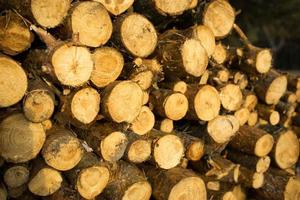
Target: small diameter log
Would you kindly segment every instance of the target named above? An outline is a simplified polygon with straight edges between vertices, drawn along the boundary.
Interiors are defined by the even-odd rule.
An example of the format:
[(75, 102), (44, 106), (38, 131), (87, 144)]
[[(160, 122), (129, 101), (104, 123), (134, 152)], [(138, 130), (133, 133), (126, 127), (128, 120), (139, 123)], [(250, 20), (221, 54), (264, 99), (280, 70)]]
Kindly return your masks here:
[(222, 105), (226, 110), (230, 111), (234, 111), (238, 110), (241, 106), (243, 102), (243, 96), (240, 87), (236, 85), (232, 84), (227, 84), (227, 85), (221, 88), (220, 91), (220, 98)]
[(6, 200), (8, 196), (7, 191), (5, 186), (1, 181), (0, 184), (0, 199), (3, 200), (1, 199)]
[(31, 45), (34, 39), (34, 35), (33, 34), (26, 25), (22, 18), (12, 11), (8, 10), (10, 11), (4, 11), (6, 12), (4, 15), (0, 16), (0, 50), (5, 53), (9, 55), (16, 55), (28, 49)]
[(60, 172), (46, 165), (41, 159), (38, 159), (33, 162), (33, 168), (31, 171), (31, 177), (28, 186), (29, 191), (34, 194), (40, 196), (46, 196), (50, 195), (54, 193), (60, 188), (63, 181), (63, 178)]
[(0, 80), (1, 84), (0, 89), (0, 107), (8, 107), (13, 105), (20, 101), (23, 97), (27, 89), (27, 83), (28, 83), (26, 74), (24, 70), (22, 68), (17, 62), (10, 58), (1, 54), (0, 55), (0, 75), (1, 73)]
[(292, 167), (297, 161), (299, 157), (300, 148), (299, 145), (299, 141), (296, 134), (291, 130), (287, 130), (286, 132), (285, 130), (278, 133), (275, 133), (274, 131), (274, 135), (275, 143), (273, 147), (272, 154), (271, 154), (277, 166), (282, 169), (286, 169)]
[(210, 71), (210, 80), (211, 84), (223, 85), (228, 82), (230, 77), (230, 73), (229, 70), (221, 65), (214, 66)]
[[(215, 0), (211, 2), (206, 6), (206, 7), (203, 14), (203, 24), (209, 27), (213, 32), (216, 38), (219, 39), (226, 37), (229, 34), (233, 27), (235, 19), (235, 11), (229, 3), (228, 1), (224, 0)], [(222, 25), (220, 25), (220, 22), (222, 22)]]
[(171, 133), (173, 131), (174, 127), (173, 120), (171, 120), (167, 118), (164, 119), (160, 120), (162, 121), (157, 121), (156, 119), (155, 127), (156, 129), (166, 133)]
[(255, 111), (250, 113), (249, 118), (247, 124), (248, 126), (252, 126), (251, 127), (256, 125), (258, 121), (258, 113)]
[(241, 127), (240, 128), (232, 139), (229, 144), (229, 146), (233, 148), (242, 152), (254, 155), (261, 157), (263, 157), (267, 155), (271, 152), (274, 142), (274, 140), (273, 136), (269, 134), (265, 131), (261, 129), (245, 125)]
[(277, 125), (280, 121), (280, 116), (279, 112), (276, 112), (278, 111), (272, 109), (266, 105), (262, 104), (258, 104), (256, 107), (258, 115), (258, 116), (267, 121), (272, 125)]
[(165, 82), (159, 83), (159, 87), (162, 88), (171, 90), (175, 92), (179, 92), (183, 94), (185, 94), (187, 90), (188, 86), (187, 86), (186, 82), (179, 80), (172, 82)]
[(249, 112), (248, 108), (241, 108), (235, 112), (234, 115), (238, 120), (240, 124), (240, 126), (241, 126), (245, 125), (248, 121), (250, 116), (250, 110)]
[(269, 105), (273, 105), (277, 104), (282, 96), (283, 96), (287, 89), (287, 78), (285, 75), (281, 75), (277, 72), (275, 70), (271, 70), (266, 76), (259, 79), (255, 84), (255, 91), (259, 98), (264, 102)]
[[(297, 96), (294, 92), (288, 91), (286, 91), (286, 92), (282, 98), (282, 101), (287, 103), (294, 104), (297, 102)], [(290, 91), (289, 85), (288, 88)]]
[(205, 71), (207, 67), (208, 63), (208, 57), (205, 48), (202, 46), (200, 41), (196, 39), (187, 37), (183, 34), (186, 34), (177, 30), (170, 30), (160, 35), (157, 51), (159, 59), (165, 68), (164, 69), (167, 76), (176, 76), (179, 78), (185, 78), (188, 76), (196, 77), (200, 77)]
[(95, 121), (100, 109), (100, 95), (96, 90), (91, 87), (86, 87), (70, 94), (63, 99), (62, 100), (61, 114), (63, 117), (64, 123), (71, 123), (75, 126), (87, 126), (91, 124)]
[(262, 173), (255, 172), (254, 170), (250, 170), (240, 165), (237, 165), (238, 173), (238, 177), (237, 182), (240, 183), (246, 187), (257, 189), (262, 187), (264, 184), (264, 174)]
[(83, 153), (83, 148), (80, 141), (74, 136), (72, 132), (66, 129), (62, 128), (58, 128), (54, 127), (48, 132), (50, 132), (43, 147), (42, 151), (42, 155), (44, 159), (47, 164), (55, 169), (62, 171), (70, 170), (78, 164), (82, 157)]
[(124, 161), (118, 161), (117, 166), (111, 169), (112, 179), (104, 190), (103, 193), (103, 197), (108, 200), (122, 199), (125, 200), (149, 200), (152, 192), (152, 189), (143, 172), (135, 166)]
[(180, 138), (183, 142), (185, 149), (185, 156), (188, 160), (195, 161), (199, 160), (204, 156), (205, 150), (204, 152), (205, 145), (203, 140), (199, 138), (193, 136), (186, 133), (180, 132), (176, 132), (176, 135), (180, 137)]
[(227, 48), (221, 43), (220, 42), (216, 44), (215, 49), (212, 55), (212, 60), (218, 64), (224, 64), (227, 59), (229, 55), (228, 54)]
[(255, 93), (248, 90), (243, 90), (244, 101), (242, 107), (248, 108), (249, 111), (253, 111), (255, 108), (258, 102), (258, 99)]
[(150, 159), (151, 153), (151, 147), (152, 141), (145, 136), (140, 136), (136, 134), (131, 132), (127, 132), (128, 144), (125, 153), (125, 157), (129, 162), (137, 164), (140, 163), (144, 162)]
[(134, 56), (143, 58), (148, 56), (153, 53), (156, 47), (158, 37), (155, 29), (151, 22), (147, 18), (142, 15), (135, 13), (132, 13), (119, 17), (114, 24), (114, 29), (113, 40), (116, 45), (123, 49), (125, 48), (128, 52)]
[(120, 125), (112, 123), (100, 123), (93, 126), (88, 130), (84, 130), (78, 131), (78, 133), (82, 139), (84, 139), (87, 143), (99, 156), (103, 157), (103, 159), (109, 162), (115, 162), (121, 159), (123, 156), (127, 146), (128, 142), (127, 136), (122, 132), (123, 128)]
[(154, 161), (158, 166), (159, 167), (163, 169), (170, 169), (175, 167), (179, 165), (184, 155), (185, 150), (183, 141), (177, 135), (171, 134), (166, 134), (156, 130), (152, 130), (149, 135), (149, 137), (152, 141), (152, 146), (153, 152), (152, 150), (153, 155), (152, 156)]
[(106, 117), (118, 123), (125, 122), (133, 122), (135, 118), (139, 115), (143, 104), (143, 92), (141, 88), (140, 88), (138, 84), (131, 81), (115, 81), (107, 86), (103, 92), (101, 103), (101, 113)]
[(207, 121), (211, 120), (217, 116), (219, 115), (220, 107), (221, 106), (220, 97), (218, 92), (213, 86), (207, 85), (198, 86), (196, 85), (189, 85), (186, 93), (184, 94), (187, 96), (189, 104), (189, 111), (187, 114), (187, 118), (190, 119)]
[(7, 161), (15, 163), (20, 163), (28, 161), (35, 158), (40, 151), (45, 141), (46, 134), (41, 123), (33, 123), (29, 121), (21, 114), (14, 114), (4, 119), (0, 125), (0, 152), (2, 157)]
[(98, 87), (98, 88), (102, 88), (106, 86), (116, 80), (119, 76), (120, 75), (124, 65), (124, 59), (122, 55), (117, 49), (110, 47), (102, 47), (96, 49), (93, 54), (93, 59), (95, 66), (90, 79), (94, 85)]
[(26, 118), (31, 121), (37, 123), (42, 122), (49, 119), (52, 115), (54, 111), (55, 103), (55, 98), (54, 94), (51, 90), (46, 83), (45, 83), (40, 79), (36, 79), (29, 83), (29, 86), (28, 91), (24, 98), (23, 103), (23, 111)]
[(94, 0), (101, 3), (111, 14), (116, 16), (121, 14), (123, 13), (131, 7), (134, 2), (134, 0), (122, 0), (124, 1), (114, 0), (109, 1), (103, 0)]
[(110, 174), (108, 167), (105, 166), (105, 164), (100, 162), (98, 158), (94, 153), (90, 152), (85, 152), (81, 160), (76, 167), (75, 167), (71, 170), (65, 173), (69, 181), (74, 185), (76, 189), (83, 198), (88, 199), (93, 199), (101, 193), (108, 183), (109, 182)]
[[(113, 26), (109, 14), (102, 4), (98, 2), (92, 1), (87, 1), (83, 2), (74, 3), (64, 25), (63, 30), (61, 30), (61, 36), (65, 39), (72, 37), (73, 41), (78, 42), (83, 45), (91, 47), (98, 47), (105, 44), (110, 38), (112, 34), (112, 30)], [(88, 23), (91, 26), (87, 26)]]
[(227, 158), (233, 162), (241, 165), (246, 167), (259, 173), (263, 173), (267, 171), (269, 169), (271, 162), (270, 156), (258, 157), (240, 152), (235, 150), (229, 150), (226, 155), (227, 155)]
[(186, 96), (184, 94), (165, 89), (158, 89), (160, 90), (155, 90), (151, 92), (150, 97), (150, 103), (154, 108), (155, 113), (161, 116), (162, 117), (166, 117), (172, 120), (179, 120), (183, 118), (186, 114), (188, 110), (188, 100)]
[(166, 200), (193, 199), (203, 200), (207, 199), (207, 195), (206, 188), (204, 181), (197, 175), (192, 171), (187, 169), (179, 168), (175, 168), (168, 170), (161, 170), (149, 167), (145, 167), (144, 169), (148, 178), (151, 183), (153, 187), (153, 195), (155, 199), (160, 200)]
[(67, 14), (70, 7), (71, 1), (72, 0), (54, 0), (50, 2), (46, 0), (31, 0), (27, 1), (19, 0), (1, 0), (0, 3), (2, 3), (9, 8), (13, 8), (14, 9), (24, 17), (31, 20), (31, 22), (35, 22), (39, 24), (41, 26), (47, 28), (53, 28), (57, 26), (62, 23), (63, 20)]
[(300, 187), (300, 181), (298, 177), (294, 177), (292, 176), (288, 173), (284, 171), (272, 169), (265, 173), (265, 183), (261, 189), (257, 190), (256, 191), (258, 195), (265, 199), (276, 200), (281, 199), (288, 200), (292, 200), (299, 199)]
[(139, 114), (135, 120), (131, 123), (130, 128), (133, 132), (139, 135), (143, 135), (147, 133), (154, 127), (155, 121), (155, 117), (151, 110), (147, 106), (143, 106)]
[(11, 188), (15, 188), (20, 187), (28, 182), (30, 173), (29, 168), (25, 165), (15, 165), (6, 169), (3, 176), (4, 183), (5, 183), (7, 187)]

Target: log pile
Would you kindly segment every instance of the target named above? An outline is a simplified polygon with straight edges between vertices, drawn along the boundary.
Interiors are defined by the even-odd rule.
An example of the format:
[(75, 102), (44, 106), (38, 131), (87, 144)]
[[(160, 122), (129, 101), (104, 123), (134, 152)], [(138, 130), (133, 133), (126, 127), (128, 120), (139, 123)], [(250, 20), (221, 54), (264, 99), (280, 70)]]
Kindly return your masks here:
[[(105, 0), (83, 1), (61, 0), (0, 0), (0, 200), (11, 199), (75, 200), (82, 199), (111, 200), (147, 200), (151, 198), (159, 200), (243, 200), (247, 199), (300, 200), (300, 168), (299, 164), (300, 110), (300, 77), (280, 72), (273, 67), (271, 50), (254, 46), (235, 22), (236, 12), (227, 0), (202, 1), (198, 0)], [(231, 43), (232, 37), (240, 43)]]

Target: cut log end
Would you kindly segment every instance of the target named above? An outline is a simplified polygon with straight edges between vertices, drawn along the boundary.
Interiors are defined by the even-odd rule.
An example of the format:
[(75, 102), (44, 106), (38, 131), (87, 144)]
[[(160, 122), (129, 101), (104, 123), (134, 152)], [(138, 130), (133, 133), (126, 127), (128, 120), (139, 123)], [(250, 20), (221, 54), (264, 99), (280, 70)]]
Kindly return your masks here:
[(154, 127), (155, 121), (155, 117), (151, 110), (147, 106), (143, 106), (139, 114), (136, 119), (132, 122), (131, 126), (131, 130), (137, 134), (142, 135), (146, 134), (148, 132)]
[(54, 111), (55, 103), (53, 98), (47, 91), (43, 90), (36, 90), (29, 92), (24, 99), (23, 104), (23, 109), (25, 117), (29, 120), (33, 122), (42, 122), (50, 118), (52, 115)]
[(149, 89), (152, 85), (154, 77), (153, 73), (149, 70), (148, 70), (141, 72), (135, 75), (130, 79), (135, 82), (144, 90), (145, 90)]
[(25, 167), (20, 165), (21, 166), (14, 166), (6, 170), (3, 176), (3, 179), (6, 185), (11, 188), (16, 188), (21, 186), (28, 182), (29, 178), (29, 172), (28, 168)]
[(230, 111), (234, 111), (238, 110), (241, 106), (243, 102), (243, 96), (240, 88), (239, 87), (239, 86), (233, 84), (229, 84), (222, 88), (221, 87), (220, 97), (222, 105), (225, 109)]
[(34, 17), (38, 24), (39, 24), (44, 27), (49, 28), (53, 28), (60, 24), (63, 20), (64, 18), (67, 14), (70, 7), (71, 1), (69, 0), (54, 0), (50, 2), (46, 0), (32, 0), (31, 3), (31, 10)]
[(215, 38), (214, 34), (210, 28), (204, 25), (200, 25), (196, 27), (195, 27), (193, 31), (193, 37), (197, 39), (201, 42), (202, 45), (205, 49), (207, 53), (208, 57), (212, 57), (211, 56), (215, 51), (215, 46), (216, 46), (215, 42)]
[(111, 119), (116, 122), (120, 123), (123, 122), (127, 122), (131, 123), (138, 115), (140, 112), (143, 102), (143, 92), (141, 88), (135, 83), (131, 81), (122, 81), (117, 84), (111, 91), (108, 95), (109, 95), (106, 102), (104, 102), (105, 106), (106, 106)]
[(116, 80), (120, 74), (123, 68), (124, 64), (124, 59), (121, 53), (115, 49), (110, 47), (102, 47), (102, 48), (95, 49), (97, 50), (93, 53), (93, 60), (95, 64), (94, 69), (91, 75), (91, 80), (93, 84), (100, 88), (107, 86), (110, 83)]
[(256, 166), (256, 170), (258, 173), (262, 173), (266, 172), (269, 168), (271, 161), (270, 157), (268, 156), (264, 156), (266, 157), (261, 157), (257, 162)]
[(219, 113), (221, 105), (220, 97), (218, 92), (214, 87), (207, 85), (205, 85), (198, 91), (194, 99), (194, 108), (197, 115), (199, 119), (206, 121), (209, 121), (213, 119), (219, 115)]
[(157, 42), (157, 34), (155, 29), (151, 22), (148, 19), (141, 15), (137, 14), (134, 13), (127, 16), (122, 23), (120, 33), (121, 31), (121, 38), (124, 45), (129, 52), (138, 57), (146, 57), (150, 55), (154, 50), (156, 46)]
[(124, 196), (123, 194), (122, 200), (131, 200), (135, 199), (142, 200), (146, 200), (150, 199), (150, 197), (152, 192), (152, 188), (150, 184), (146, 181), (141, 181), (143, 182), (139, 182), (135, 183), (132, 185), (126, 190)]
[(163, 169), (170, 169), (180, 164), (182, 157), (183, 159), (184, 151), (184, 147), (182, 142), (179, 137), (178, 137), (174, 135), (167, 135), (162, 137), (155, 143), (154, 150), (154, 158), (159, 167)]
[(113, 132), (110, 134), (102, 140), (100, 145), (101, 153), (104, 159), (110, 162), (114, 162), (122, 158), (126, 149), (127, 144), (128, 142), (127, 138), (125, 134), (121, 132)]
[(297, 135), (292, 131), (286, 131), (285, 133), (281, 134), (279, 138), (277, 139), (274, 151), (275, 151), (275, 161), (278, 166), (283, 169), (286, 169), (292, 166), (297, 162), (299, 155), (299, 142), (297, 138)]
[(165, 113), (168, 118), (174, 120), (179, 120), (183, 118), (186, 114), (188, 110), (188, 101), (185, 95), (184, 95), (180, 93), (174, 93), (170, 95), (165, 99), (164, 106)]
[(44, 143), (46, 135), (42, 125), (39, 123), (34, 123), (30, 122), (21, 114), (15, 114), (10, 116), (3, 120), (0, 126), (0, 149), (1, 155), (5, 160), (16, 163), (25, 162), (30, 160), (36, 157), (36, 156), (40, 151)]
[[(203, 24), (209, 27), (213, 32), (216, 38), (222, 38), (228, 35), (233, 27), (235, 19), (235, 12), (233, 8), (231, 6), (228, 1), (224, 0), (217, 0), (212, 2), (205, 8), (203, 19)], [(222, 22), (222, 25), (219, 23)]]
[(258, 113), (256, 112), (251, 112), (249, 116), (249, 118), (247, 124), (250, 126), (255, 126), (257, 124), (258, 120)]
[(167, 119), (163, 119), (160, 123), (160, 125), (159, 129), (163, 132), (167, 133), (171, 133), (173, 131), (174, 127), (173, 120), (166, 118)]
[(272, 111), (269, 117), (269, 120), (270, 124), (275, 126), (276, 125), (280, 122), (280, 115), (278, 111)]
[(151, 155), (151, 144), (149, 141), (145, 140), (137, 140), (130, 145), (130, 149), (128, 151), (128, 160), (129, 160), (134, 163), (141, 163), (149, 159)]
[(195, 177), (189, 177), (183, 179), (172, 188), (168, 198), (170, 200), (192, 199), (204, 200), (207, 199), (206, 189), (205, 184), (201, 178)]
[(73, 87), (81, 85), (88, 81), (91, 75), (94, 65), (91, 54), (87, 48), (65, 44), (56, 49), (52, 56), (51, 60), (57, 79), (63, 84), (69, 86), (73, 86)]
[(191, 2), (191, 0), (176, 0), (171, 2), (167, 0), (154, 0), (155, 6), (159, 12), (160, 12), (163, 14), (172, 15), (170, 16), (178, 15), (182, 14), (185, 10), (189, 9)]
[(0, 80), (1, 84), (0, 89), (0, 107), (8, 107), (15, 104), (21, 100), (25, 93), (27, 89), (27, 77), (24, 71), (20, 65), (16, 62), (8, 57), (2, 56), (0, 56)]
[(300, 179), (298, 177), (294, 178), (296, 177), (291, 177), (288, 182), (285, 188), (284, 193), (284, 198), (287, 200), (291, 200), (296, 199), (294, 200), (299, 200), (300, 190)]
[(188, 148), (186, 154), (187, 159), (194, 161), (200, 160), (200, 159), (204, 154), (204, 143), (201, 141), (196, 141), (192, 143)]
[(200, 77), (205, 71), (207, 67), (208, 63), (208, 57), (206, 51), (199, 40), (195, 39), (187, 39), (184, 43), (181, 48), (181, 53), (184, 67), (186, 72), (191, 75), (196, 77)]
[(187, 90), (187, 84), (183, 81), (180, 81), (176, 82), (173, 86), (173, 91), (183, 93), (184, 94)]
[(242, 108), (238, 110), (234, 113), (234, 115), (238, 120), (240, 124), (240, 126), (242, 126), (247, 123), (249, 118), (250, 114), (249, 110), (246, 108)]
[(212, 59), (218, 64), (222, 64), (226, 61), (228, 54), (227, 56), (227, 51), (225, 47), (225, 46), (220, 43), (218, 44), (217, 44), (214, 51), (212, 55)]
[(116, 16), (121, 14), (125, 12), (125, 11), (131, 7), (134, 2), (134, 0), (108, 0), (110, 1), (104, 0), (95, 0), (101, 3), (110, 13)]
[(265, 49), (261, 51), (257, 54), (256, 58), (256, 62), (255, 67), (256, 65), (256, 70), (260, 73), (267, 73), (270, 69), (272, 65), (272, 55), (270, 51), (271, 50)]
[(267, 104), (277, 104), (282, 96), (283, 96), (287, 89), (287, 76), (286, 78), (285, 74), (274, 79), (270, 85), (266, 93), (265, 100)]
[(255, 189), (261, 188), (263, 186), (264, 182), (264, 177), (263, 173), (259, 173), (255, 172), (252, 178), (253, 179), (252, 182), (252, 187)]
[(223, 195), (222, 200), (238, 200), (232, 191), (229, 191), (227, 192)]
[(109, 172), (107, 168), (105, 167), (97, 166), (93, 166), (82, 170), (79, 174), (77, 180), (77, 184), (76, 182), (77, 189), (81, 196), (85, 198), (86, 199), (92, 199), (94, 198), (101, 193), (108, 183), (109, 179)]
[(35, 175), (29, 183), (28, 186), (29, 190), (34, 194), (40, 196), (47, 196), (52, 194), (58, 190), (61, 186), (63, 179), (60, 173), (57, 171), (53, 169), (49, 168), (43, 168)]
[(255, 145), (254, 154), (260, 157), (262, 157), (268, 155), (272, 149), (274, 143), (274, 139), (272, 135), (268, 134), (266, 134), (257, 140), (257, 141)]
[(71, 105), (71, 109), (72, 115), (75, 119), (84, 124), (88, 124), (92, 122), (96, 117), (100, 109), (100, 96), (98, 92), (94, 89), (90, 87), (79, 90), (80, 91), (76, 92), (72, 99)]
[[(104, 44), (108, 41), (111, 36), (113, 27), (109, 14), (102, 4), (97, 2), (89, 1), (85, 1), (87, 2), (82, 2), (75, 6), (71, 15), (71, 24), (74, 35), (78, 34), (79, 37), (77, 37), (80, 43), (92, 47), (97, 47)], [(87, 26), (88, 23), (91, 26)]]

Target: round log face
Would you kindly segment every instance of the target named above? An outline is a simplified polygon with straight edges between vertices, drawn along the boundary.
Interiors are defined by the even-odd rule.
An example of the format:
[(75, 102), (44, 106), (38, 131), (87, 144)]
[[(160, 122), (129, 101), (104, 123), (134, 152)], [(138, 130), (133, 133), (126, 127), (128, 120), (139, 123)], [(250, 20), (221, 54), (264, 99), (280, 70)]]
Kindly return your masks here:
[(25, 93), (27, 89), (27, 77), (24, 71), (20, 65), (16, 62), (8, 57), (0, 56), (0, 83), (1, 81), (0, 90), (0, 107), (8, 107), (15, 104), (21, 100)]
[(260, 51), (257, 55), (256, 60), (256, 65), (255, 63), (256, 68), (259, 73), (267, 73), (270, 69), (272, 65), (272, 55), (270, 51), (270, 50), (265, 49), (265, 50)]
[(281, 97), (283, 96), (287, 89), (287, 77), (283, 75), (284, 76), (280, 76), (274, 79), (270, 85), (266, 93), (265, 100), (267, 104), (277, 104)]
[(124, 197), (123, 195), (122, 200), (149, 200), (151, 195), (152, 191), (151, 185), (146, 181), (142, 181), (144, 182), (139, 182), (135, 183), (128, 188), (125, 192)]
[(183, 118), (186, 114), (188, 110), (188, 101), (184, 94), (178, 93), (173, 93), (165, 99), (164, 103), (164, 107), (165, 113), (168, 118), (172, 120), (179, 120)]
[(136, 119), (132, 122), (131, 126), (131, 130), (134, 132), (139, 135), (143, 135), (150, 131), (154, 126), (155, 121), (155, 117), (151, 110), (147, 106), (143, 106), (139, 114)]
[(216, 45), (215, 40), (214, 34), (210, 28), (204, 25), (198, 25), (193, 31), (193, 37), (199, 40), (206, 51), (209, 58), (213, 53), (214, 53)]
[(226, 110), (233, 111), (239, 109), (243, 102), (243, 96), (240, 88), (239, 87), (239, 86), (233, 84), (229, 84), (222, 88), (221, 87), (220, 97), (222, 105)]
[(141, 163), (149, 159), (151, 155), (151, 144), (149, 141), (145, 140), (137, 140), (131, 144), (130, 148), (128, 151), (128, 158), (131, 162), (136, 163)]
[(74, 9), (71, 16), (71, 24), (73, 33), (79, 35), (78, 39), (81, 44), (92, 47), (98, 47), (106, 43), (109, 39), (111, 37), (113, 26), (109, 15), (105, 8), (100, 3), (91, 1), (86, 1), (78, 4)]
[(60, 24), (63, 20), (63, 19), (67, 14), (70, 7), (71, 1), (69, 0), (50, 0), (52, 1), (44, 0), (31, 0), (31, 10), (34, 17), (37, 22), (37, 23), (46, 28), (53, 28)]
[(3, 178), (6, 185), (12, 188), (16, 188), (21, 186), (26, 183), (29, 179), (29, 170), (25, 167), (20, 165), (19, 167), (18, 165), (10, 168), (5, 172)]
[(215, 47), (214, 51), (212, 55), (212, 59), (218, 64), (220, 64), (224, 63), (227, 58), (228, 54), (227, 56), (227, 52), (224, 46), (220, 43), (218, 43)]
[(260, 157), (262, 157), (268, 155), (272, 149), (274, 142), (274, 140), (272, 136), (273, 135), (267, 134), (258, 139), (255, 145), (254, 154)]
[(158, 10), (159, 11), (162, 13), (170, 15), (178, 15), (182, 14), (185, 10), (189, 9), (190, 6), (192, 2), (191, 0), (154, 0), (155, 6)]
[(40, 151), (44, 143), (46, 135), (42, 125), (39, 123), (34, 123), (30, 122), (21, 114), (14, 114), (3, 120), (0, 126), (0, 148), (1, 156), (7, 160), (11, 162), (17, 163), (26, 162), (36, 157), (36, 156)]
[(130, 14), (130, 15), (126, 17), (122, 23), (120, 33), (121, 31), (121, 38), (123, 43), (127, 50), (135, 56), (140, 57), (146, 57), (150, 55), (154, 50), (156, 46), (157, 42), (157, 35), (156, 31), (154, 27), (148, 19), (138, 14)]

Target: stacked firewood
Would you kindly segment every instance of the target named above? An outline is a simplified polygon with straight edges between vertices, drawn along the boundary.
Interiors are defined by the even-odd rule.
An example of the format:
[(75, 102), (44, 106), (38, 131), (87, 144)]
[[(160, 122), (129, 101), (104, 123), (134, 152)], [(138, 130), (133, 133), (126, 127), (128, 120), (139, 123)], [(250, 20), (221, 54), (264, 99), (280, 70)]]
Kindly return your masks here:
[[(300, 127), (300, 78), (292, 74), (285, 74), (273, 68), (271, 50), (254, 46), (235, 22), (236, 12), (227, 0), (105, 0), (83, 1), (61, 0), (0, 0), (0, 98), (0, 200), (13, 199), (75, 200), (80, 199), (113, 200), (147, 200), (151, 198), (159, 200), (242, 200), (247, 199), (300, 200), (300, 181), (298, 168)], [(232, 43), (233, 39), (240, 41)]]

